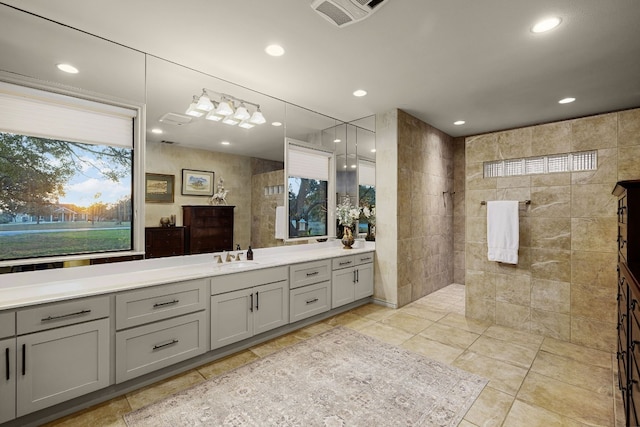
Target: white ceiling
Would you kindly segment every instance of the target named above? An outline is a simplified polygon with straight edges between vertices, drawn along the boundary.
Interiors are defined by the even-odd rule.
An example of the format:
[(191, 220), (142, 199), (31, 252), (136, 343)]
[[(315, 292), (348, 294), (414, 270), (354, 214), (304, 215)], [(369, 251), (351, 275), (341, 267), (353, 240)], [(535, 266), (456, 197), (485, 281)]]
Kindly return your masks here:
[[(345, 121), (399, 108), (456, 137), (640, 106), (640, 2), (636, 0), (482, 0), (387, 0), (379, 10), (364, 21), (338, 29), (311, 9), (309, 0), (182, 1), (152, 0), (2, 0), (5, 3), (135, 49)], [(529, 28), (539, 19), (552, 15), (561, 16), (563, 24), (547, 34), (533, 34)], [(264, 54), (266, 44), (281, 44), (287, 53), (278, 59)], [(572, 104), (560, 105), (556, 101), (569, 95), (578, 99)], [(351, 94), (356, 89), (367, 89), (368, 96), (358, 99)], [(455, 120), (467, 120), (464, 126), (453, 126)]]

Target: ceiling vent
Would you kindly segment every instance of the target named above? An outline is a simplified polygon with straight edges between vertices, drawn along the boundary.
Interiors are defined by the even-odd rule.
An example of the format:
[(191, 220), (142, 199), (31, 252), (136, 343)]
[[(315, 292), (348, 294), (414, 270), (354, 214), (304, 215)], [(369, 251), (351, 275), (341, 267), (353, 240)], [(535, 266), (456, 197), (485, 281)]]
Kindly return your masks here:
[(173, 125), (180, 126), (188, 124), (192, 121), (192, 118), (188, 116), (169, 112), (163, 115), (159, 120), (161, 122), (167, 124)]
[(382, 6), (388, 0), (313, 0), (311, 7), (323, 17), (334, 24), (339, 27), (343, 27), (353, 23), (364, 19), (368, 17)]

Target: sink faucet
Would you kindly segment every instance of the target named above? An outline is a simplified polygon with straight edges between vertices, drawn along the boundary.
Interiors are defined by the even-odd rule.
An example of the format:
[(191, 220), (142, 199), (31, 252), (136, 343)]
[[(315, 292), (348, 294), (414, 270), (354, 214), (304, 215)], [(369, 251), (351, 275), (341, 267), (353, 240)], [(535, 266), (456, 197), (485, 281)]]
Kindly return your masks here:
[(214, 255), (214, 260), (217, 259), (217, 263), (223, 263), (222, 256), (223, 255), (217, 254), (219, 255)]
[(242, 252), (238, 252), (236, 255), (236, 261), (241, 261), (241, 255), (243, 255), (243, 253)]
[(234, 259), (237, 258), (233, 255), (232, 255), (228, 252), (227, 251), (227, 255), (225, 261), (226, 262), (230, 262)]

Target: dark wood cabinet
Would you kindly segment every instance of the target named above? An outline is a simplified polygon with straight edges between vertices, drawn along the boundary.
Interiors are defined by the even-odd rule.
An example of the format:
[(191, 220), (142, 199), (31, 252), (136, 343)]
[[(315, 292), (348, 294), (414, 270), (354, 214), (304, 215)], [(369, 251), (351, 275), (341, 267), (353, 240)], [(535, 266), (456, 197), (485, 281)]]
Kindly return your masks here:
[(183, 224), (186, 228), (185, 241), (185, 253), (192, 254), (219, 252), (225, 250), (233, 250), (234, 210), (235, 206), (183, 206)]
[(147, 227), (145, 230), (145, 258), (152, 258), (185, 255), (185, 227)]
[(612, 193), (618, 197), (618, 234), (617, 238), (618, 246), (618, 291), (617, 295), (618, 307), (617, 326), (618, 338), (617, 342), (618, 384), (622, 397), (625, 412), (626, 426), (640, 426), (640, 285), (637, 279), (640, 273), (640, 180), (619, 182)]

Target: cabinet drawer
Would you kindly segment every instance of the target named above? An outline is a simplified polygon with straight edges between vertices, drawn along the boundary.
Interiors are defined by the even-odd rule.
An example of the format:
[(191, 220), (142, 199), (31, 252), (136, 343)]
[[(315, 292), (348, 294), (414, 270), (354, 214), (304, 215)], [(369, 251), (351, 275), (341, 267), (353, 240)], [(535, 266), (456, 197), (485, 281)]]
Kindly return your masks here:
[(617, 239), (618, 243), (618, 249), (625, 262), (628, 260), (627, 255), (627, 249), (628, 245), (627, 240), (627, 226), (623, 224), (618, 224), (618, 235)]
[(330, 280), (331, 276), (331, 260), (325, 260), (323, 261), (311, 262), (302, 264), (292, 265), (290, 268), (290, 288), (295, 288), (325, 281)]
[(254, 270), (212, 277), (211, 282), (211, 294), (214, 295), (250, 288), (256, 286), (288, 280), (289, 271), (289, 267), (283, 266), (270, 268)]
[(356, 265), (359, 265), (368, 263), (372, 263), (374, 259), (374, 253), (372, 252), (367, 252), (369, 253), (365, 253), (359, 254), (354, 256), (355, 258)]
[(291, 323), (328, 311), (331, 307), (331, 280), (290, 290), (290, 321)]
[(208, 348), (206, 311), (195, 313), (123, 331), (116, 333), (116, 384), (196, 356), (204, 353)]
[(110, 311), (109, 296), (100, 296), (50, 304), (23, 310), (17, 311), (17, 334), (19, 335), (73, 324), (108, 317)]
[(208, 279), (201, 279), (153, 287), (116, 294), (116, 329), (120, 330), (147, 323), (194, 312), (205, 309), (209, 294), (208, 290)]
[(348, 256), (344, 256), (332, 259), (332, 269), (335, 270), (345, 268), (352, 267), (356, 264), (355, 258), (352, 254)]
[(0, 339), (6, 337), (15, 336), (16, 331), (15, 324), (15, 312), (4, 312), (0, 314)]

